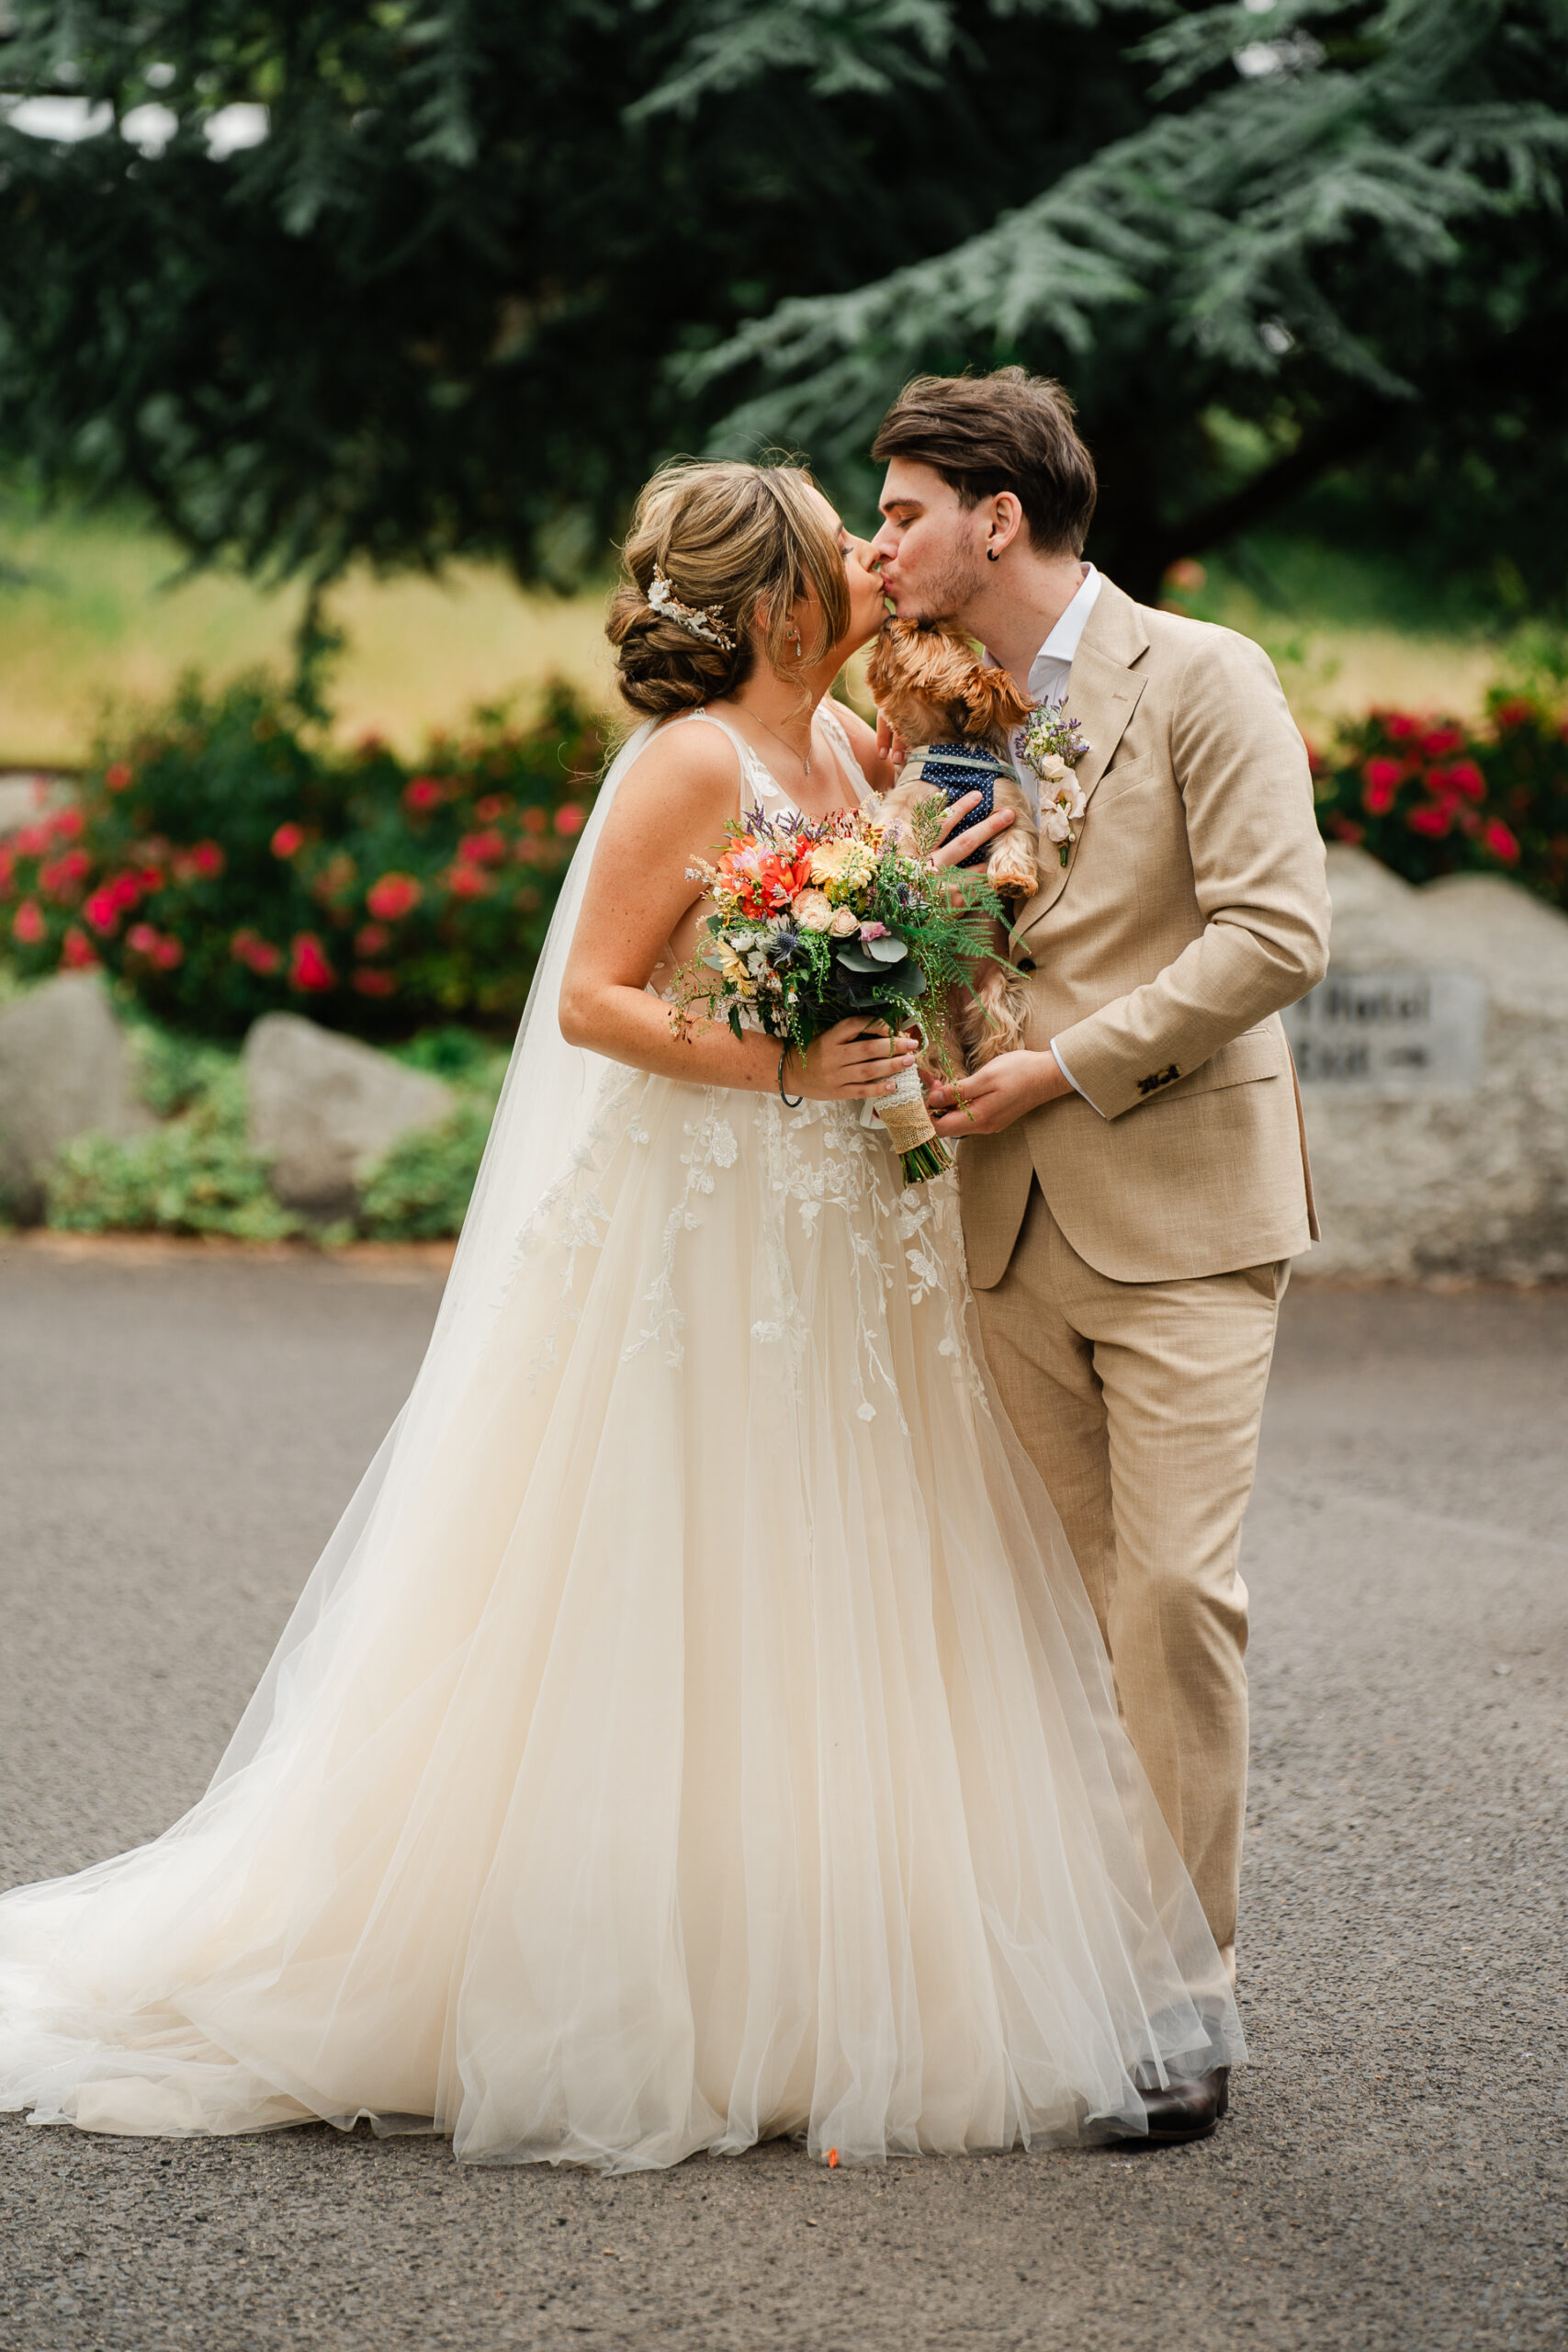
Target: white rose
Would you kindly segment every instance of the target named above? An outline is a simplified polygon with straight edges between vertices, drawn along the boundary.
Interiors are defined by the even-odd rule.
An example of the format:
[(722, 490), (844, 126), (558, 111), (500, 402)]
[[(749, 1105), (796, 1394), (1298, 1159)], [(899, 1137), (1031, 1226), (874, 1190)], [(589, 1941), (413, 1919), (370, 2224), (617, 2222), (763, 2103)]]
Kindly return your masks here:
[(1071, 836), (1070, 822), (1066, 813), (1058, 808), (1049, 807), (1042, 813), (1041, 829), (1047, 840), (1058, 845), (1068, 842)]
[(829, 928), (830, 935), (839, 938), (844, 938), (860, 933), (860, 918), (849, 908), (841, 908), (834, 911)]
[(1057, 784), (1066, 777), (1068, 772), (1065, 762), (1058, 755), (1052, 753), (1043, 758), (1038, 771), (1045, 781)]

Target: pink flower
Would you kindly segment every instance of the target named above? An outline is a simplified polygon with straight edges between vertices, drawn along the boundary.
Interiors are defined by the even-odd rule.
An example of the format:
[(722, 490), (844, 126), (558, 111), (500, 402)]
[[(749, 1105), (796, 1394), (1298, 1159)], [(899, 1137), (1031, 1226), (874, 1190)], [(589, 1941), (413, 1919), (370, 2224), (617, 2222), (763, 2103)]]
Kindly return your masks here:
[(282, 952), (250, 927), (241, 927), (231, 935), (231, 955), (260, 976), (268, 976), (279, 969), (283, 961)]
[(4, 843), (0, 843), (0, 890), (8, 886), (13, 876), (15, 861), (11, 852)]
[(79, 838), (84, 829), (84, 818), (79, 808), (73, 806), (57, 810), (46, 821), (54, 836), (61, 840), (73, 841)]
[(402, 796), (403, 805), (412, 813), (423, 813), (439, 806), (447, 797), (446, 788), (441, 781), (428, 775), (413, 777), (405, 787)]
[(368, 997), (387, 998), (396, 992), (398, 984), (395, 976), (389, 971), (369, 967), (358, 967), (351, 974), (352, 985), (356, 991)]
[(139, 955), (151, 958), (154, 956), (160, 943), (160, 934), (153, 926), (144, 922), (131, 925), (126, 935), (126, 944), (129, 949)]
[(313, 934), (302, 933), (295, 936), (291, 944), (288, 980), (290, 986), (302, 991), (314, 992), (328, 990), (336, 986), (336, 974), (326, 956), (320, 939)]
[(488, 894), (491, 887), (490, 877), (479, 867), (457, 862), (447, 872), (445, 880), (453, 896), (461, 899), (475, 899)]
[(142, 895), (142, 887), (140, 874), (133, 872), (121, 872), (104, 886), (104, 893), (117, 911), (129, 911), (138, 904)]
[(587, 810), (578, 804), (566, 803), (557, 809), (554, 820), (557, 834), (569, 838), (580, 833), (587, 820)]
[(1520, 844), (1509, 827), (1499, 819), (1492, 819), (1483, 827), (1483, 837), (1485, 847), (1502, 861), (1511, 864), (1518, 861), (1520, 854)]
[(102, 936), (111, 934), (118, 922), (120, 906), (111, 888), (101, 887), (87, 897), (84, 910), (86, 922)]
[(507, 844), (504, 837), (498, 830), (491, 829), (463, 836), (459, 842), (457, 854), (460, 860), (481, 865), (500, 862), (506, 854)]
[(423, 892), (421, 883), (411, 875), (399, 872), (389, 872), (380, 876), (367, 891), (365, 903), (372, 915), (387, 922), (396, 922), (410, 912), (420, 901)]
[(381, 954), (391, 943), (393, 933), (387, 926), (376, 922), (370, 922), (362, 926), (355, 937), (355, 951), (359, 956), (367, 958)]
[(305, 838), (304, 829), (298, 822), (287, 821), (277, 826), (271, 839), (272, 853), (279, 859), (291, 859), (303, 845)]
[(153, 952), (153, 959), (158, 968), (164, 971), (175, 968), (184, 961), (185, 950), (178, 939), (171, 936), (164, 936), (159, 941)]
[(869, 922), (859, 924), (859, 933), (863, 944), (873, 940), (889, 936), (886, 926), (878, 922)]
[(1483, 773), (1473, 761), (1466, 760), (1450, 764), (1444, 773), (1447, 788), (1476, 802), (1484, 799), (1486, 787)]
[(34, 900), (28, 899), (23, 901), (17, 909), (12, 923), (12, 935), (21, 945), (31, 946), (39, 944), (46, 937), (47, 926), (44, 917)]
[(96, 968), (99, 961), (95, 950), (79, 926), (72, 925), (66, 932), (62, 944), (61, 966), (62, 969), (82, 970)]
[(211, 839), (196, 842), (189, 854), (190, 863), (197, 875), (204, 878), (216, 878), (221, 876), (226, 867), (226, 854), (220, 844)]
[(23, 857), (35, 858), (47, 855), (51, 845), (51, 835), (48, 824), (39, 822), (21, 828), (12, 836), (12, 846), (16, 854)]
[(1369, 814), (1376, 816), (1386, 814), (1393, 807), (1398, 787), (1405, 773), (1404, 763), (1386, 756), (1377, 756), (1368, 760), (1364, 766), (1363, 805)]
[(59, 898), (68, 895), (75, 885), (85, 879), (91, 869), (91, 860), (84, 850), (76, 848), (65, 852), (62, 856), (40, 865), (38, 877), (39, 888), (47, 895)]
[(489, 794), (475, 802), (475, 814), (481, 824), (490, 825), (505, 816), (514, 805), (512, 797), (507, 794)]
[(109, 791), (118, 793), (128, 789), (134, 780), (133, 772), (130, 766), (123, 762), (114, 762), (107, 767), (104, 775), (105, 786)]
[(1448, 725), (1436, 728), (1427, 732), (1422, 741), (1422, 750), (1429, 760), (1441, 760), (1461, 748), (1465, 741), (1463, 730), (1455, 726)]
[(1446, 835), (1451, 829), (1453, 815), (1451, 805), (1429, 805), (1412, 809), (1408, 812), (1406, 820), (1410, 828), (1426, 836), (1439, 837)]
[(1374, 713), (1381, 721), (1387, 735), (1394, 741), (1406, 741), (1420, 732), (1420, 722), (1414, 718), (1398, 712)]
[(1500, 729), (1510, 729), (1529, 723), (1534, 716), (1533, 707), (1528, 699), (1515, 696), (1498, 706), (1495, 712), (1495, 722)]

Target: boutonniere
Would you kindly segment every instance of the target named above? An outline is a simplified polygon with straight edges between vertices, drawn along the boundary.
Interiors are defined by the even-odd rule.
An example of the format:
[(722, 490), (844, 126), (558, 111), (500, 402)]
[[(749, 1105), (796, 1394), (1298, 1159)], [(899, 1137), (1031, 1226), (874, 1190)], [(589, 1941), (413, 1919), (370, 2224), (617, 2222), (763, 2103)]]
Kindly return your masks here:
[(1041, 780), (1040, 830), (1042, 836), (1057, 846), (1060, 864), (1066, 867), (1086, 806), (1086, 797), (1070, 772), (1091, 748), (1082, 737), (1079, 719), (1065, 717), (1061, 702), (1043, 702), (1033, 711), (1020, 731), (1021, 754)]

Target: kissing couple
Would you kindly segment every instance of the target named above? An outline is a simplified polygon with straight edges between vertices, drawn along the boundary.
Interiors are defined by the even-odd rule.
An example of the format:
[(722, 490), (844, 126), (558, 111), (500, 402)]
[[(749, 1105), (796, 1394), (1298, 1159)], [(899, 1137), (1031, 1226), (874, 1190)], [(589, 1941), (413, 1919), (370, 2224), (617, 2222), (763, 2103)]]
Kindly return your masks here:
[[(642, 494), (608, 625), (625, 698), (640, 721), (611, 767), (561, 895), (429, 1350), (407, 1403), (325, 1550), (206, 1794), (152, 1845), (0, 1900), (0, 2104), (89, 2131), (151, 2135), (244, 2132), (304, 2121), (448, 2134), (461, 2158), (643, 2169), (785, 2134), (840, 2162), (1210, 2132), (1244, 2048), (1232, 1990), (1246, 1755), (1246, 1596), (1235, 1567), (1280, 1291), (1314, 1226), (1291, 1062), (1278, 1012), (1322, 975), (1329, 911), (1304, 751), (1267, 658), (1239, 636), (1138, 605), (1081, 560), (1096, 477), (1060, 388), (1011, 370), (908, 386), (881, 428), (883, 527), (854, 539), (803, 470), (722, 462), (672, 466)], [(913, 1060), (908, 1037), (848, 1020), (784, 1062), (760, 1028), (669, 1016), (707, 909), (700, 870), (732, 819), (854, 810), (895, 781), (873, 729), (829, 696), (841, 664), (880, 630), (888, 600), (903, 619), (955, 624), (1032, 705), (1062, 697), (1082, 724), (1081, 819), (1011, 926), (1021, 1043), (931, 1098), (958, 1169), (906, 1190), (888, 1138), (863, 1115)], [(997, 808), (932, 854), (955, 865), (1012, 821)]]

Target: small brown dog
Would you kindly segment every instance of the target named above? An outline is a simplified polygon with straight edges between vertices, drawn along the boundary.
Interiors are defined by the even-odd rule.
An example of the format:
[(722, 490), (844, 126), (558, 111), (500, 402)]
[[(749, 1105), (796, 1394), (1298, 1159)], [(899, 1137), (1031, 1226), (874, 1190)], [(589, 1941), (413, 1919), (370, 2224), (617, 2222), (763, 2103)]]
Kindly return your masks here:
[[(1003, 897), (1021, 900), (1038, 889), (1038, 829), (1033, 812), (1007, 755), (1008, 731), (1034, 707), (1006, 671), (985, 665), (967, 639), (955, 629), (892, 619), (885, 624), (868, 668), (867, 685), (896, 736), (912, 747), (897, 785), (882, 802), (881, 820), (897, 836), (907, 836), (916, 806), (937, 796), (952, 800), (979, 789), (981, 804), (960, 822), (962, 831), (1003, 807), (1012, 812), (1014, 823), (963, 863), (985, 865), (988, 882)], [(1021, 1044), (1019, 984), (1007, 964), (992, 960), (959, 1015), (965, 1058), (972, 1069)], [(998, 925), (993, 944), (998, 957), (1005, 949), (1005, 934)]]

